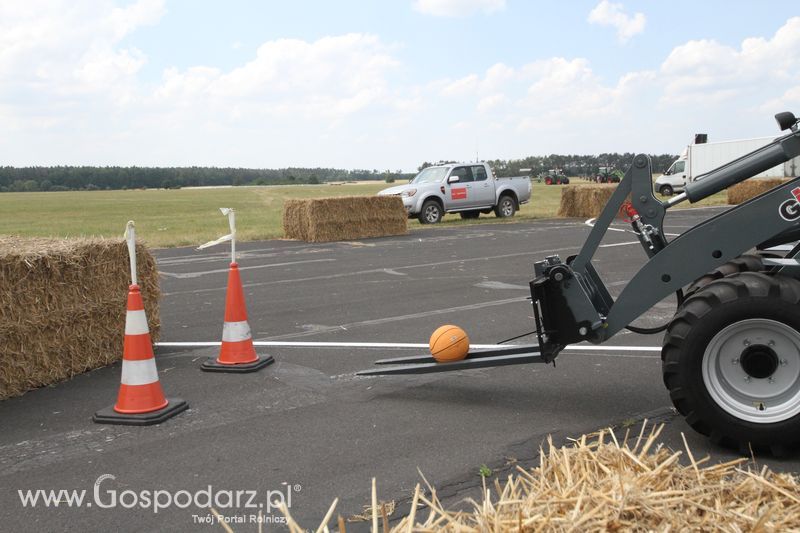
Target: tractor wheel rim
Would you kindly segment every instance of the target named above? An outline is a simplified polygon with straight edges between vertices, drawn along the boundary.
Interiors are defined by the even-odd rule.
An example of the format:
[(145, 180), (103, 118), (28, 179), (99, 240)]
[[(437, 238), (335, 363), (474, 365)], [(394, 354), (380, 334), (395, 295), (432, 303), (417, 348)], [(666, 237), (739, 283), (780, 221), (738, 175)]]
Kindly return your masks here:
[(746, 319), (729, 325), (714, 336), (704, 352), (702, 364), (702, 375), (706, 389), (713, 400), (719, 407), (736, 418), (750, 422), (766, 424), (780, 422), (791, 418), (800, 413), (800, 332), (785, 323), (767, 319)]
[(436, 221), (439, 216), (439, 209), (435, 206), (432, 205), (427, 207), (425, 214), (426, 220), (431, 223)]

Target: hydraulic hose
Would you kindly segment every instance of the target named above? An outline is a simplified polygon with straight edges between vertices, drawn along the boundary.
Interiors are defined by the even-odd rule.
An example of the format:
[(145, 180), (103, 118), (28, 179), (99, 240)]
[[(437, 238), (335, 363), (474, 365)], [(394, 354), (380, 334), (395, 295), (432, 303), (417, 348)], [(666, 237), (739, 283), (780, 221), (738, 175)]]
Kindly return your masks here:
[[(624, 328), (638, 334), (655, 334), (660, 333), (666, 330), (670, 322), (654, 328), (645, 328), (629, 325)], [(680, 307), (684, 300), (683, 290), (679, 290), (675, 293), (677, 300), (677, 306)]]

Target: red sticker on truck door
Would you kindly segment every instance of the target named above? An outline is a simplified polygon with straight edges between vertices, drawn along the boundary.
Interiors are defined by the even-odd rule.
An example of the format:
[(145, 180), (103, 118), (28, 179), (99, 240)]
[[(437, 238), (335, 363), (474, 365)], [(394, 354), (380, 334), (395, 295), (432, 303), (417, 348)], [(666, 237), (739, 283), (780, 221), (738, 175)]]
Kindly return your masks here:
[(454, 200), (459, 200), (466, 199), (467, 197), (467, 189), (465, 188), (452, 188), (451, 191), (451, 199)]

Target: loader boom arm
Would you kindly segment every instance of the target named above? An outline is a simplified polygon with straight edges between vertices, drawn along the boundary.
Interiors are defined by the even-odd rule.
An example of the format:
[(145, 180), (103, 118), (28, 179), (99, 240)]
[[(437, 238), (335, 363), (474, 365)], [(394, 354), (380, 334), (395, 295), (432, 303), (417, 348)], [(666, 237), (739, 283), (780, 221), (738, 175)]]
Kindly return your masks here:
[[(667, 202), (660, 202), (653, 193), (650, 158), (643, 154), (638, 154), (597, 220), (579, 253), (563, 264), (556, 255), (535, 264), (536, 278), (530, 283), (539, 341), (544, 359), (552, 360), (565, 345), (580, 341), (603, 342), (621, 330), (658, 302), (723, 263), (787, 230), (800, 226), (800, 177), (709, 219), (668, 243), (663, 231), (663, 221), (667, 209), (686, 199), (693, 203), (800, 155), (800, 134), (795, 126), (792, 132), (687, 184), (686, 192)], [(606, 232), (629, 195), (635, 212), (632, 224), (649, 259), (624, 288), (616, 300), (611, 297), (591, 262)]]

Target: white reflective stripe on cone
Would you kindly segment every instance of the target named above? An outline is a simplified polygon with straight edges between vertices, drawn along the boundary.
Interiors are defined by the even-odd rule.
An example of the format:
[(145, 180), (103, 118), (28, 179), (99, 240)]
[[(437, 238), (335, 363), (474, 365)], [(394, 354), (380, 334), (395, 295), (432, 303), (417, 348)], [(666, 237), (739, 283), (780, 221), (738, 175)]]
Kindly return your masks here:
[(122, 369), (122, 374), (121, 383), (125, 385), (147, 385), (159, 381), (156, 364), (154, 358), (144, 360), (123, 360)]
[(146, 315), (144, 310), (134, 310), (132, 311), (127, 311), (125, 327), (125, 335), (140, 335), (149, 333), (149, 330)]
[(251, 332), (250, 327), (247, 321), (242, 321), (238, 322), (224, 322), (222, 340), (224, 342), (238, 342), (247, 340), (251, 338)]

